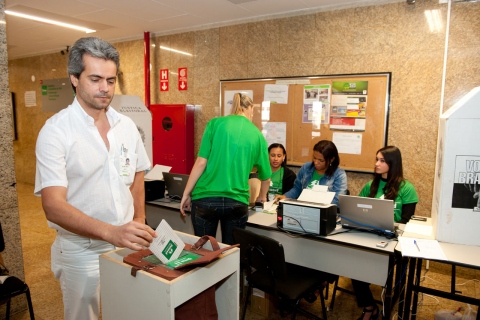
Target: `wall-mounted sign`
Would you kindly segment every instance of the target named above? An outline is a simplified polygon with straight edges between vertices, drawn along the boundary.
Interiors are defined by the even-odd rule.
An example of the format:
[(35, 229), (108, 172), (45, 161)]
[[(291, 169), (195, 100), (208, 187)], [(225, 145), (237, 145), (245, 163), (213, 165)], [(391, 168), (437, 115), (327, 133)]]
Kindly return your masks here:
[(169, 90), (169, 84), (168, 80), (169, 76), (168, 73), (168, 69), (160, 69), (160, 90), (161, 92), (165, 92)]
[(181, 68), (178, 68), (178, 90), (181, 91), (187, 90), (187, 68), (185, 67)]
[(64, 78), (60, 79), (41, 80), (41, 88), (42, 110), (44, 112), (57, 112), (65, 108), (73, 102), (74, 98), (74, 93), (72, 88), (71, 83), (69, 78)]

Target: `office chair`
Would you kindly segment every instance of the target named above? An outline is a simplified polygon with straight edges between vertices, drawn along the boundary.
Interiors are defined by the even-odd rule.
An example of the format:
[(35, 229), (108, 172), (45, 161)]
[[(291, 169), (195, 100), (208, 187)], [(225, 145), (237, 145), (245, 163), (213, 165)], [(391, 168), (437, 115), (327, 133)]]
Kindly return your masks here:
[[(11, 298), (12, 298), (21, 294), (25, 294), (27, 299), (30, 317), (31, 320), (34, 320), (34, 315), (30, 292), (28, 285), (17, 277), (8, 275), (8, 276), (0, 285), (0, 303), (6, 302), (6, 319), (8, 320), (10, 318), (10, 314)], [(0, 223), (0, 253), (5, 249), (5, 245), (2, 228)], [(8, 269), (7, 271), (5, 267), (5, 269), (8, 274)], [(3, 259), (1, 262), (3, 263)]]
[(236, 228), (233, 233), (235, 243), (240, 243), (240, 257), (242, 268), (246, 270), (246, 274), (248, 286), (242, 312), (242, 320), (245, 318), (246, 310), (252, 290), (252, 288), (257, 288), (269, 294), (277, 297), (280, 302), (279, 306), (282, 317), (283, 315), (284, 302), (293, 303), (293, 310), (291, 319), (294, 320), (297, 312), (301, 312), (315, 319), (322, 319), (307, 311), (299, 308), (299, 301), (318, 288), (323, 314), (323, 320), (327, 319), (324, 296), (323, 291), (325, 279), (323, 279), (323, 273), (315, 270), (285, 262), (284, 250), (282, 244), (275, 240), (252, 232), (247, 230)]

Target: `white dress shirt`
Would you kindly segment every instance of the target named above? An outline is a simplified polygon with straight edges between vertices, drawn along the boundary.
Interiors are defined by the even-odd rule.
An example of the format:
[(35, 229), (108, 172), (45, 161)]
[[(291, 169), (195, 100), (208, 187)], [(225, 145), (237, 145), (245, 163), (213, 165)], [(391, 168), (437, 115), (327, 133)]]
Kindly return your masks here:
[[(94, 124), (94, 119), (86, 113), (75, 98), (72, 104), (67, 108), (62, 110), (49, 119), (39, 133), (36, 146), (36, 164), (35, 195), (40, 196), (43, 188), (54, 186), (59, 186), (67, 188), (67, 202), (89, 216), (101, 221), (114, 225), (121, 225), (132, 220), (134, 215), (133, 198), (129, 188), (133, 181), (136, 172), (142, 171), (150, 168), (151, 164), (136, 126), (132, 120), (109, 107), (106, 114), (111, 127), (107, 135), (110, 147), (109, 151), (97, 128)], [(64, 229), (54, 223), (48, 222), (50, 227), (59, 230)], [(125, 158), (129, 158), (129, 165), (125, 166)]]

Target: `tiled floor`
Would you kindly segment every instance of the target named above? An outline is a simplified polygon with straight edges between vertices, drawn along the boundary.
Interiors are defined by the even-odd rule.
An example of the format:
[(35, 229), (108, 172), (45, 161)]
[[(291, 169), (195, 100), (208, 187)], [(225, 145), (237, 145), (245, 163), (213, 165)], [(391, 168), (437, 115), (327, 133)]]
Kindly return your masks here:
[[(61, 293), (58, 282), (54, 278), (50, 270), (50, 248), (56, 233), (48, 227), (41, 205), (41, 200), (33, 195), (33, 185), (18, 183), (18, 192), (19, 208), (26, 281), (30, 287), (36, 320), (52, 320), (63, 319), (63, 309)], [(433, 318), (435, 312), (442, 309), (454, 310), (460, 307), (467, 308), (466, 304), (446, 300), (426, 295), (422, 295), (419, 300), (420, 302), (418, 310), (417, 319), (421, 320)], [(336, 297), (334, 309), (327, 313), (329, 320), (342, 319), (357, 319), (361, 313), (361, 309), (357, 307), (354, 297), (346, 293), (338, 292)], [(457, 289), (471, 296), (480, 297), (480, 271), (474, 271), (462, 268), (457, 268)], [(423, 281), (438, 289), (449, 290), (449, 282), (448, 271), (442, 264), (430, 263), (430, 269), (425, 274)], [(315, 313), (321, 315), (320, 304), (318, 300), (312, 304), (302, 301), (302, 306)], [(12, 316), (12, 320), (29, 320), (28, 310)], [(255, 320), (266, 319), (266, 318), (248, 311), (246, 318)], [(351, 288), (349, 279), (340, 278), (340, 286), (347, 288)], [(377, 299), (380, 299), (381, 287), (371, 285)], [(274, 311), (268, 319), (282, 319), (278, 312)], [(398, 319), (398, 315), (394, 311), (392, 319)], [(307, 319), (301, 315), (298, 315), (297, 319)], [(330, 290), (330, 299), (333, 287)], [(326, 301), (328, 305), (330, 300)]]

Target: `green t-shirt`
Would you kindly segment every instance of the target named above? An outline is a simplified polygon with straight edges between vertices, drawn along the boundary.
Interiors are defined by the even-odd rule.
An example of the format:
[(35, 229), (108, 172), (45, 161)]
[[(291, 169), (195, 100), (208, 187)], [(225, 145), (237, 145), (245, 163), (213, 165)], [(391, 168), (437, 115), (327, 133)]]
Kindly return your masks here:
[(211, 119), (205, 129), (199, 151), (198, 156), (207, 159), (207, 166), (198, 180), (192, 193), (192, 200), (210, 197), (226, 197), (244, 203), (248, 205), (250, 196), (248, 183), (249, 175), (253, 167), (257, 167), (259, 180), (265, 180), (271, 177), (271, 173), (267, 144), (265, 138), (257, 127), (244, 116), (232, 115)]
[(307, 187), (307, 189), (312, 189), (314, 185), (319, 185), (320, 183), (321, 178), (323, 178), (324, 174), (320, 174), (316, 171), (313, 172), (312, 178), (310, 182)]
[(271, 200), (276, 196), (274, 195), (282, 195), (283, 193), (282, 187), (284, 172), (284, 168), (280, 167), (277, 171), (272, 173), (269, 190), (268, 193), (268, 199)]
[[(418, 203), (418, 196), (413, 184), (406, 180), (405, 179), (401, 186), (397, 196), (395, 200), (394, 209), (394, 218), (395, 222), (401, 221), (402, 216), (402, 206), (405, 204)], [(384, 194), (383, 190), (386, 185), (386, 181), (381, 178), (379, 185), (375, 198), (383, 198)], [(370, 188), (373, 181), (369, 181), (363, 188), (358, 196), (364, 197), (368, 197), (370, 192)]]

